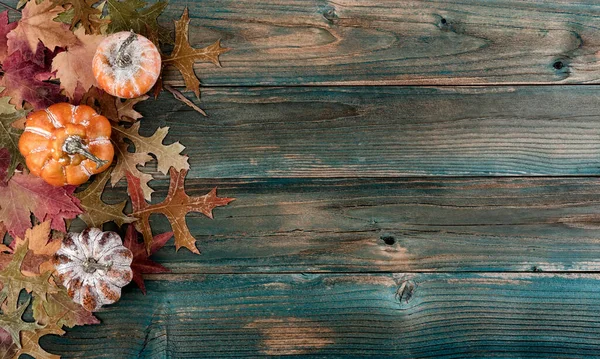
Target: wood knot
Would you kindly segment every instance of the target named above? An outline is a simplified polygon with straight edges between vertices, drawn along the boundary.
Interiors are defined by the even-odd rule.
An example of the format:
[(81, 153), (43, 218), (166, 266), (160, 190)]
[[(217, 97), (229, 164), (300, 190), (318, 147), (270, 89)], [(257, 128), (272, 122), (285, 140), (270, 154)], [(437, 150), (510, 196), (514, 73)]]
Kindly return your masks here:
[(415, 282), (409, 279), (401, 281), (399, 288), (397, 289), (395, 297), (397, 302), (402, 306), (406, 306), (413, 297), (416, 287), (417, 286)]
[(438, 27), (443, 31), (453, 31), (451, 23), (444, 17), (441, 17), (438, 23)]
[(380, 236), (380, 239), (387, 245), (391, 246), (395, 244), (396, 242), (396, 238), (392, 235), (384, 234)]
[(322, 13), (323, 16), (328, 22), (333, 23), (338, 19), (335, 8), (333, 7), (327, 7)]

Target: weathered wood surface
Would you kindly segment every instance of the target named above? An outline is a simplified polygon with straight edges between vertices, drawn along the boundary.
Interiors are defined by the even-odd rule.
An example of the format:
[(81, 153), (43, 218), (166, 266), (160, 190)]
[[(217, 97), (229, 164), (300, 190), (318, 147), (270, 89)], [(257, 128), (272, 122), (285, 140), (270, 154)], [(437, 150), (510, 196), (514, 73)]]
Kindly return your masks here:
[[(205, 46), (218, 39), (234, 50), (222, 56), (223, 68), (216, 69), (212, 64), (198, 64), (195, 68), (205, 85), (266, 85), (407, 84), (430, 85), (533, 83), (587, 83), (600, 81), (600, 36), (598, 30), (600, 19), (600, 4), (595, 0), (570, 1), (504, 0), (487, 1), (479, 0), (452, 1), (442, 0), (425, 1), (335, 0), (271, 0), (267, 1), (243, 0), (230, 1), (216, 0), (191, 1), (171, 0), (162, 21), (171, 26), (169, 19), (178, 18), (186, 5), (190, 8), (192, 45)], [(173, 71), (167, 71), (167, 81), (182, 85), (182, 79)]]
[(77, 327), (69, 331), (64, 338), (50, 336), (42, 338), (42, 344), (67, 358), (209, 358), (293, 356), (317, 357), (474, 358), (600, 358), (600, 279), (597, 274), (536, 274), (380, 274), (358, 275), (247, 275), (161, 276), (147, 284), (150, 295), (144, 296), (136, 289), (127, 289), (119, 304), (98, 313), (104, 323), (93, 327)]
[[(187, 180), (186, 186), (190, 195), (201, 195), (218, 185), (220, 195), (238, 197), (228, 207), (215, 209), (215, 219), (211, 220), (198, 213), (188, 214), (187, 223), (203, 255), (197, 256), (183, 249), (176, 253), (172, 241), (154, 257), (176, 273), (278, 273), (282, 272), (449, 271), (600, 271), (600, 180), (596, 178), (424, 178), (419, 179), (311, 179), (233, 180)], [(162, 216), (152, 216), (152, 226), (156, 234), (171, 230), (168, 221)], [(125, 188), (106, 192), (105, 201), (113, 203), (126, 198)], [(159, 201), (166, 195), (167, 183), (160, 181), (154, 186), (157, 190), (154, 201)]]
[(201, 105), (210, 114), (207, 119), (165, 93), (156, 101), (148, 100), (139, 108), (146, 117), (142, 120), (142, 134), (150, 135), (158, 125), (171, 127), (168, 141), (178, 140), (187, 147), (186, 153), (190, 156), (190, 178), (334, 177), (375, 177), (448, 175), (452, 176), (525, 175), (599, 175), (600, 168), (600, 86), (566, 86), (522, 87), (342, 87), (256, 88), (212, 88), (204, 91)]

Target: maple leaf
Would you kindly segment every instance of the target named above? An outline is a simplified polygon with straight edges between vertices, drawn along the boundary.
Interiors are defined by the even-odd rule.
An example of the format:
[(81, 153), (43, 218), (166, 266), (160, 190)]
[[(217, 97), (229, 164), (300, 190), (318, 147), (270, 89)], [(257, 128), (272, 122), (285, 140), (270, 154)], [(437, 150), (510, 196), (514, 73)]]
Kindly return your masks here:
[(79, 217), (86, 223), (88, 227), (99, 227), (103, 224), (111, 221), (115, 222), (118, 226), (135, 221), (135, 219), (122, 213), (127, 201), (125, 201), (115, 204), (106, 204), (101, 198), (105, 186), (110, 176), (110, 171), (105, 171), (98, 175), (94, 180), (85, 190), (75, 194), (80, 201), (80, 205), (84, 211)]
[(72, 31), (79, 22), (84, 30), (85, 34), (96, 34), (100, 33), (100, 29), (104, 24), (108, 24), (109, 21), (101, 19), (102, 12), (101, 8), (92, 6), (99, 0), (51, 0), (54, 6), (61, 6), (69, 9), (57, 15), (61, 21), (70, 23), (70, 28)]
[(26, 231), (31, 225), (30, 212), (41, 221), (51, 220), (51, 228), (62, 231), (66, 231), (64, 219), (71, 219), (82, 213), (79, 207), (79, 200), (72, 195), (74, 188), (64, 187), (55, 187), (48, 184), (42, 179), (29, 174), (15, 174), (5, 187), (0, 187), (0, 220), (6, 227), (10, 235), (14, 237), (23, 237)]
[(77, 38), (77, 42), (73, 45), (67, 47), (65, 51), (57, 54), (52, 61), (52, 71), (56, 72), (56, 76), (60, 79), (61, 86), (69, 98), (73, 98), (77, 87), (79, 83), (84, 91), (86, 91), (97, 84), (92, 69), (92, 61), (97, 47), (104, 37), (101, 35), (86, 35), (83, 27), (80, 27), (73, 32)]
[(8, 54), (7, 35), (12, 30), (16, 27), (18, 23), (16, 22), (9, 23), (8, 10), (7, 10), (0, 13), (0, 63), (5, 59)]
[(58, 335), (63, 335), (65, 332), (61, 328), (54, 326), (48, 326), (43, 328), (32, 331), (26, 331), (21, 333), (21, 338), (22, 348), (17, 353), (14, 358), (19, 358), (22, 354), (26, 354), (38, 359), (60, 359), (60, 356), (49, 353), (42, 349), (39, 344), (39, 340), (42, 336), (51, 334)]
[(218, 206), (224, 206), (235, 199), (231, 198), (221, 198), (217, 197), (215, 188), (205, 195), (196, 197), (190, 197), (185, 192), (184, 183), (187, 170), (178, 171), (171, 167), (170, 172), (171, 180), (167, 196), (163, 202), (151, 205), (144, 200), (142, 191), (140, 185), (140, 180), (127, 172), (128, 192), (132, 201), (133, 211), (132, 216), (139, 219), (133, 224), (143, 235), (147, 251), (150, 253), (153, 243), (152, 231), (149, 222), (150, 215), (154, 213), (160, 213), (166, 216), (171, 224), (172, 229), (174, 233), (176, 249), (185, 247), (194, 253), (199, 253), (195, 244), (196, 240), (191, 234), (185, 222), (185, 217), (188, 212), (199, 212), (212, 219), (212, 210)]
[(59, 327), (66, 326), (70, 328), (79, 325), (99, 324), (100, 322), (92, 313), (86, 310), (79, 304), (74, 302), (69, 296), (66, 289), (61, 286), (56, 293), (48, 294), (48, 301), (41, 301), (38, 297), (34, 297), (32, 306), (34, 318), (40, 323), (46, 325), (51, 324)]
[(159, 34), (160, 41), (168, 44), (172, 43), (169, 30), (158, 25), (157, 17), (161, 14), (168, 4), (166, 1), (159, 1), (146, 8), (147, 2), (140, 0), (127, 0), (123, 1), (113, 0), (107, 0), (108, 13), (112, 22), (108, 25), (108, 32), (113, 33), (121, 31), (131, 31), (149, 37), (148, 29)]
[[(153, 190), (147, 185), (148, 181), (152, 179), (152, 175), (144, 174), (137, 169), (137, 165), (144, 165), (152, 158), (147, 154), (153, 154), (157, 160), (157, 169), (164, 174), (167, 174), (170, 167), (174, 167), (177, 171), (189, 169), (188, 156), (179, 154), (186, 148), (178, 142), (167, 145), (162, 143), (168, 132), (169, 128), (167, 127), (158, 128), (151, 137), (144, 137), (139, 134), (140, 123), (138, 122), (127, 128), (117, 126), (113, 126), (113, 142), (117, 145), (116, 152), (121, 155), (117, 155), (117, 163), (111, 175), (111, 184), (114, 186), (121, 178), (125, 177), (125, 173), (129, 171), (135, 176), (141, 179), (141, 186), (145, 199), (150, 200)], [(125, 139), (129, 139), (135, 147), (135, 152), (129, 152), (126, 145), (119, 145), (125, 143)]]
[(10, 245), (12, 249), (27, 244), (29, 250), (21, 266), (21, 271), (29, 275), (35, 275), (54, 270), (54, 266), (51, 259), (61, 246), (61, 240), (51, 240), (51, 222), (47, 221), (26, 230), (24, 239), (17, 237)]
[(189, 15), (187, 6), (181, 18), (175, 21), (176, 36), (174, 48), (171, 55), (164, 57), (163, 64), (166, 66), (171, 65), (177, 68), (182, 74), (186, 86), (186, 90), (193, 91), (198, 98), (200, 94), (199, 86), (200, 82), (194, 72), (193, 66), (196, 61), (209, 61), (220, 67), (219, 56), (230, 50), (220, 46), (220, 39), (210, 46), (200, 49), (196, 49), (190, 46), (188, 37)]
[(7, 57), (2, 65), (4, 72), (2, 83), (6, 87), (1, 95), (12, 97), (11, 101), (18, 109), (22, 108), (24, 100), (28, 102), (37, 110), (46, 108), (52, 104), (60, 102), (66, 102), (67, 98), (60, 93), (60, 85), (46, 81), (55, 77), (51, 69), (51, 62), (57, 52), (53, 52), (44, 47), (42, 43), (38, 42), (37, 50), (33, 53), (26, 47), (22, 47)]
[(145, 295), (146, 293), (145, 285), (142, 274), (171, 272), (169, 269), (149, 259), (149, 255), (153, 254), (165, 245), (168, 240), (173, 237), (173, 232), (167, 232), (154, 236), (152, 242), (149, 252), (146, 249), (144, 243), (138, 240), (138, 233), (133, 225), (128, 225), (126, 233), (123, 242), (124, 246), (130, 249), (133, 254), (133, 260), (131, 266), (133, 273), (133, 280)]
[(16, 306), (16, 308), (12, 308), (8, 305), (3, 306), (3, 312), (0, 316), (0, 327), (10, 334), (13, 342), (19, 349), (21, 347), (20, 333), (26, 331), (34, 331), (43, 327), (34, 322), (25, 322), (22, 318), (23, 313), (29, 305), (30, 301), (30, 297), (25, 303)]
[(55, 6), (48, 0), (38, 3), (35, 1), (29, 1), (22, 10), (22, 15), (16, 28), (7, 34), (8, 42), (8, 53), (12, 53), (21, 47), (20, 43), (23, 42), (27, 43), (29, 48), (32, 52), (36, 52), (40, 41), (48, 48), (52, 50), (58, 47), (67, 47), (76, 44), (77, 40), (74, 34), (70, 31), (68, 26), (59, 22), (52, 21), (59, 13), (64, 11), (63, 6)]
[(0, 153), (0, 182), (4, 183), (12, 174), (19, 163), (24, 164), (24, 160), (18, 148), (18, 141), (22, 130), (18, 129), (13, 126), (13, 123), (27, 114), (27, 111), (23, 110), (16, 110), (15, 106), (14, 106), (9, 103), (10, 97), (2, 97), (0, 100), (0, 149), (6, 149)]

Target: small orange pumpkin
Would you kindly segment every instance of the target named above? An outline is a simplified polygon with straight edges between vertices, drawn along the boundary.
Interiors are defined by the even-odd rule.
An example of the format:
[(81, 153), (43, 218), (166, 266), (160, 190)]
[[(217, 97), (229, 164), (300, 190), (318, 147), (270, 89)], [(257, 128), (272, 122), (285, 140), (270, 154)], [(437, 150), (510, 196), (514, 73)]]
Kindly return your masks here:
[(98, 46), (92, 62), (92, 69), (99, 86), (108, 93), (114, 96), (122, 98), (134, 98), (143, 95), (153, 87), (159, 77), (161, 69), (161, 56), (155, 45), (145, 37), (131, 32), (119, 32), (105, 38)]
[(79, 185), (86, 182), (91, 175), (99, 173), (107, 169), (113, 160), (114, 149), (110, 140), (111, 130), (111, 124), (107, 118), (98, 114), (95, 110), (86, 105), (74, 106), (68, 103), (59, 103), (50, 106), (45, 110), (36, 111), (28, 115), (25, 125), (25, 129), (19, 140), (19, 150), (25, 158), (27, 166), (31, 173), (42, 178), (48, 183), (56, 186), (71, 185)]

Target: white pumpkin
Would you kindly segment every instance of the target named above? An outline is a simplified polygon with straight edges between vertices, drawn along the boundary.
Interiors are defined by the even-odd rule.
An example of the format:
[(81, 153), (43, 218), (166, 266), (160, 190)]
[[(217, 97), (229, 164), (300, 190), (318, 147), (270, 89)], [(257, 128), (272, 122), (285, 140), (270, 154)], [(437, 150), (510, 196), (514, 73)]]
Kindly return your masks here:
[(63, 240), (61, 248), (57, 251), (54, 260), (56, 270), (62, 283), (68, 290), (69, 296), (76, 302), (80, 304), (88, 311), (95, 311), (105, 304), (111, 304), (117, 301), (121, 295), (121, 288), (128, 284), (132, 279), (132, 271), (130, 266), (133, 258), (131, 251), (124, 246), (119, 235), (114, 232), (104, 232), (97, 228), (89, 228), (80, 233), (68, 233), (67, 237)]

